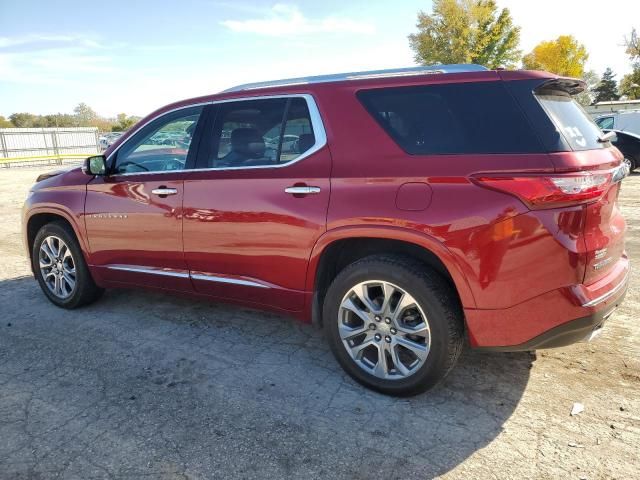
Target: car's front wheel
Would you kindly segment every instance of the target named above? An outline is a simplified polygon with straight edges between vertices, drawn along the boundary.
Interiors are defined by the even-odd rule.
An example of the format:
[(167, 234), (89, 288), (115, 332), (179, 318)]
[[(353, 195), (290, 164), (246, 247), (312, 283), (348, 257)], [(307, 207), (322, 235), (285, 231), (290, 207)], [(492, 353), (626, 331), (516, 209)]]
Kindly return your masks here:
[(79, 245), (73, 232), (63, 223), (54, 222), (45, 225), (37, 232), (33, 245), (31, 258), (33, 270), (41, 288), (49, 300), (57, 306), (69, 309), (73, 309), (92, 302), (99, 298), (103, 291), (96, 285), (91, 276)]
[(410, 395), (419, 393), (433, 387), (446, 376), (455, 363), (461, 351), (463, 339), (463, 324), (460, 306), (450, 286), (439, 274), (425, 266), (410, 259), (398, 256), (371, 256), (355, 262), (339, 273), (329, 288), (324, 302), (323, 321), (329, 343), (336, 358), (349, 375), (362, 384), (381, 392), (394, 395)]

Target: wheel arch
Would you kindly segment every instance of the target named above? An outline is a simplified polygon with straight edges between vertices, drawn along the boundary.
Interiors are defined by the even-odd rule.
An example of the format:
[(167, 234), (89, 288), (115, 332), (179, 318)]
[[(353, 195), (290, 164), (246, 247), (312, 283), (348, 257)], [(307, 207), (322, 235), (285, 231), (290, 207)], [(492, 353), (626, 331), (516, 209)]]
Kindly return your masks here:
[(434, 269), (451, 284), (461, 304), (465, 307), (475, 307), (475, 300), (461, 268), (452, 253), (439, 241), (425, 234), (395, 227), (344, 227), (325, 232), (315, 245), (311, 255), (306, 278), (306, 291), (311, 293), (307, 297), (309, 304), (306, 309), (314, 324), (321, 325), (321, 306), (328, 286), (343, 267), (361, 258), (378, 253), (395, 254), (409, 256)]
[(28, 216), (24, 224), (24, 233), (25, 245), (29, 259), (31, 260), (33, 245), (38, 231), (46, 224), (54, 222), (60, 222), (68, 226), (74, 234), (86, 259), (88, 256), (88, 250), (84, 237), (79, 230), (79, 227), (74, 220), (73, 217), (63, 210), (51, 208), (38, 208), (30, 211)]

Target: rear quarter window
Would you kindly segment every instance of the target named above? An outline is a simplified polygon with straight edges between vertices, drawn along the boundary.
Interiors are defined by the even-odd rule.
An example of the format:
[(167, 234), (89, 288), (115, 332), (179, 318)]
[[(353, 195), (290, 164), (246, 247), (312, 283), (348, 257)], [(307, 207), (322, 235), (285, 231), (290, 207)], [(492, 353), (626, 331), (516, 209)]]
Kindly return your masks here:
[(362, 90), (356, 94), (367, 110), (404, 151), (412, 155), (446, 154), (539, 153), (542, 148), (523, 113), (502, 82), (486, 82), (427, 85), (423, 86)]
[(540, 90), (535, 95), (545, 111), (557, 128), (562, 134), (572, 149), (576, 151), (604, 148), (608, 147), (610, 143), (604, 142), (599, 142), (598, 140), (602, 134), (600, 128), (583, 109), (578, 103), (574, 101), (570, 94), (562, 91), (552, 91)]

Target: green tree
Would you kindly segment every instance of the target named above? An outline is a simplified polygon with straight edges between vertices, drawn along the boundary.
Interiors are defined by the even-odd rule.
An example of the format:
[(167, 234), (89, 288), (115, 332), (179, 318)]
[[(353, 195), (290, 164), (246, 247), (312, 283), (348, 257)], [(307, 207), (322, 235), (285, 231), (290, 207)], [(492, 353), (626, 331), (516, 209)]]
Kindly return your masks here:
[(44, 117), (47, 127), (53, 128), (57, 127), (60, 128), (69, 127), (73, 127), (77, 125), (77, 120), (73, 115), (67, 114), (58, 113), (54, 114), (45, 115)]
[(48, 128), (53, 126), (51, 125), (50, 125), (46, 116), (38, 115), (36, 115), (32, 125), (33, 128)]
[(574, 96), (574, 99), (579, 103), (584, 106), (588, 106), (593, 104), (594, 99), (594, 95), (593, 90), (598, 84), (600, 80), (596, 72), (592, 70), (583, 72), (582, 79), (586, 84), (586, 88), (583, 92)]
[(595, 96), (594, 103), (605, 101), (614, 101), (619, 99), (620, 97), (617, 92), (617, 82), (615, 79), (615, 75), (611, 69), (607, 68), (603, 74), (599, 83), (593, 90)]
[(640, 39), (639, 39), (635, 28), (633, 28), (631, 32), (630, 37), (625, 37), (626, 53), (628, 54), (632, 61), (640, 61)]
[(625, 37), (626, 52), (632, 62), (633, 70), (630, 74), (625, 75), (621, 80), (619, 86), (619, 93), (629, 99), (632, 100), (640, 99), (640, 40), (638, 37), (636, 29), (633, 28), (629, 37)]
[(554, 40), (541, 42), (529, 53), (523, 57), (523, 68), (531, 70), (543, 70), (563, 76), (581, 78), (584, 73), (584, 67), (588, 58), (588, 54), (584, 45), (578, 42), (573, 36), (567, 35), (563, 35)]
[(619, 93), (625, 97), (630, 100), (635, 100), (640, 99), (640, 65), (637, 65), (632, 72), (624, 76), (621, 80), (619, 84)]
[(78, 126), (91, 126), (92, 124), (98, 117), (97, 113), (90, 107), (84, 103), (79, 103), (74, 109), (74, 114), (76, 118)]
[(520, 28), (514, 25), (509, 10), (505, 8), (499, 12), (495, 0), (434, 0), (431, 15), (422, 11), (418, 12), (417, 33), (409, 35), (409, 41), (417, 62), (426, 65), (442, 63), (477, 63), (491, 68), (506, 67), (514, 67), (520, 59), (522, 52), (518, 49), (520, 33)]
[(18, 128), (33, 128), (34, 124), (37, 119), (36, 115), (29, 113), (15, 113), (11, 115), (10, 114), (9, 119), (14, 126)]
[(101, 131), (121, 131), (127, 129), (140, 120), (140, 117), (130, 116), (124, 113), (119, 114), (116, 119), (108, 119), (98, 115), (95, 111), (85, 104), (81, 102), (74, 110), (74, 114), (61, 113), (41, 115), (35, 115), (27, 112), (15, 113), (9, 116), (9, 122), (0, 115), (0, 128), (9, 127), (34, 128), (41, 128), (90, 127), (96, 127)]
[(117, 114), (116, 123), (112, 127), (112, 131), (123, 131), (127, 130), (136, 123), (141, 118), (133, 116), (128, 116), (124, 113)]

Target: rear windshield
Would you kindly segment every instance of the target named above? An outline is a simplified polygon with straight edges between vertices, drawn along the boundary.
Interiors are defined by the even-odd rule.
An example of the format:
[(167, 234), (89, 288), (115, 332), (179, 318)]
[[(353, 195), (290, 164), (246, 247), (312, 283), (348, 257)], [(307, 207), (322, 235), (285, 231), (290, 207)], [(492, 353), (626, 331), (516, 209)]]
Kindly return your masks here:
[(599, 142), (598, 139), (602, 134), (601, 130), (591, 118), (576, 101), (575, 102), (569, 94), (561, 91), (543, 91), (536, 92), (536, 97), (557, 128), (562, 134), (570, 146), (574, 150), (587, 150), (607, 147), (608, 143)]
[(367, 109), (403, 150), (412, 155), (488, 153), (538, 153), (543, 149), (520, 108), (501, 82), (478, 82), (474, 83), (440, 84), (412, 87), (363, 90), (357, 94)]

